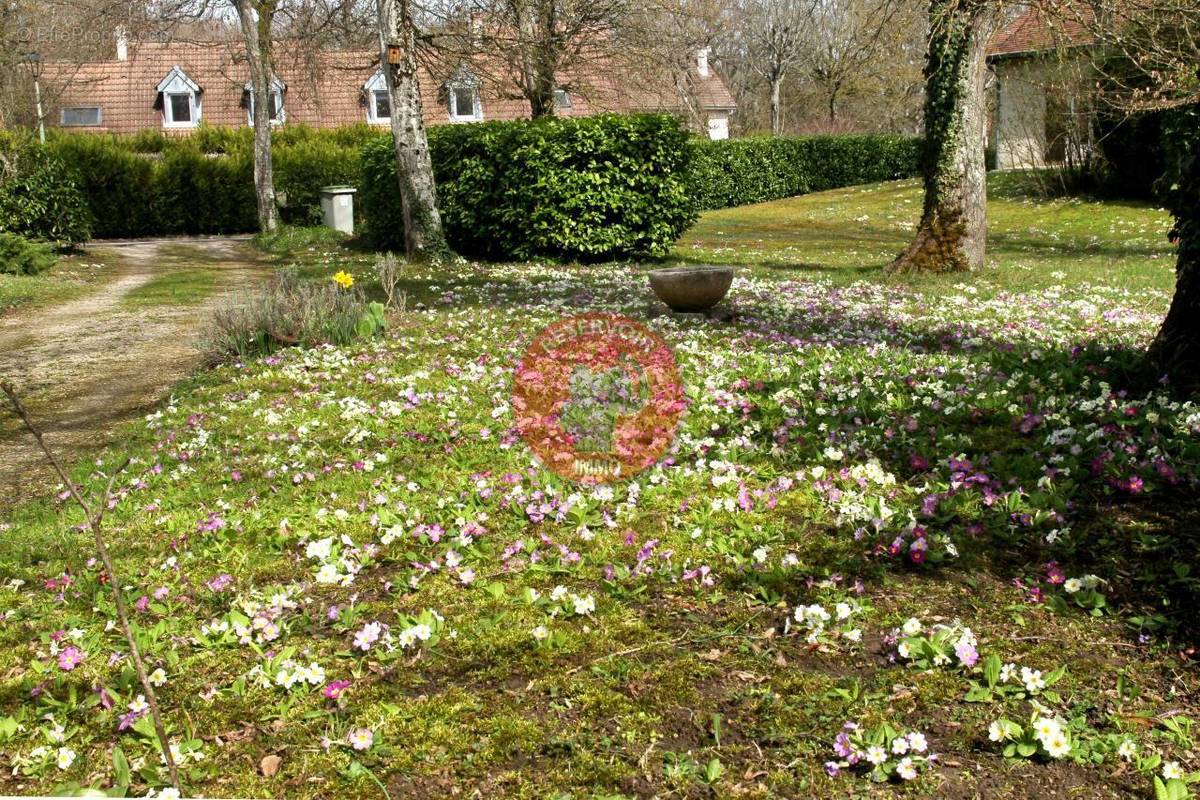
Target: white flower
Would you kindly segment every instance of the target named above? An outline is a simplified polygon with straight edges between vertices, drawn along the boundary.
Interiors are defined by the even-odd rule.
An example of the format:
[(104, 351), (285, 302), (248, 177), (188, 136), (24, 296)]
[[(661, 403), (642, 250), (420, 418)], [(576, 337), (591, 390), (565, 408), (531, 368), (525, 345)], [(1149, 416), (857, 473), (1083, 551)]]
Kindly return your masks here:
[(903, 755), (909, 751), (909, 743), (905, 737), (898, 737), (893, 740), (891, 748), (893, 754), (898, 755)]
[(1041, 670), (1033, 670), (1027, 667), (1021, 667), (1020, 672), (1022, 681), (1027, 691), (1031, 693), (1035, 693), (1046, 687)]
[(843, 602), (836, 604), (835, 609), (836, 615), (838, 620), (847, 620), (853, 613), (853, 608), (848, 604)]
[(909, 747), (913, 752), (922, 753), (926, 751), (928, 747), (928, 743), (925, 735), (919, 732), (910, 732), (907, 737)]
[(341, 578), (335, 565), (327, 563), (321, 566), (316, 575), (316, 582), (323, 584), (334, 584), (339, 582)]
[(1000, 742), (1006, 739), (1007, 736), (1003, 726), (998, 721), (990, 723), (988, 730), (989, 740), (995, 742)]
[(360, 751), (368, 750), (372, 746), (374, 739), (374, 734), (370, 729), (360, 728), (351, 732), (348, 736), (348, 740), (353, 749)]
[(910, 648), (906, 642), (900, 642), (897, 648), (898, 653), (901, 658), (908, 659), (910, 655)]
[(1047, 739), (1042, 742), (1047, 752), (1052, 758), (1059, 759), (1065, 757), (1070, 751), (1070, 742), (1064, 734), (1060, 732), (1055, 735)]
[(61, 770), (65, 770), (69, 768), (76, 759), (76, 753), (71, 749), (67, 747), (60, 747), (57, 752), (56, 757), (56, 765)]
[(328, 537), (323, 539), (309, 543), (306, 548), (306, 556), (311, 559), (325, 561), (330, 557), (332, 545), (332, 538)]
[(914, 780), (917, 776), (917, 770), (911, 758), (904, 758), (897, 764), (897, 774), (904, 780)]
[(576, 596), (573, 598), (574, 604), (574, 612), (578, 615), (589, 615), (595, 611), (595, 602), (593, 596), (589, 594), (585, 597), (580, 597)]
[(874, 765), (878, 766), (887, 760), (887, 753), (882, 747), (876, 746), (872, 746), (867, 749), (865, 757), (867, 761)]
[(47, 736), (51, 742), (59, 744), (65, 741), (65, 730), (61, 725), (55, 724), (54, 727), (47, 732)]
[(1036, 720), (1034, 726), (1035, 734), (1045, 745), (1048, 740), (1061, 734), (1061, 727), (1060, 723), (1053, 719), (1043, 717)]
[(546, 639), (550, 636), (550, 630), (544, 625), (539, 625), (532, 630), (532, 635), (535, 640), (542, 641)]
[(1126, 760), (1130, 760), (1137, 754), (1137, 744), (1131, 739), (1126, 739), (1121, 742), (1118, 748), (1117, 752), (1120, 757)]
[(908, 636), (915, 636), (922, 631), (922, 624), (916, 617), (911, 617), (904, 622), (901, 629), (904, 634)]
[(845, 638), (853, 642), (857, 642), (861, 641), (862, 635), (862, 631), (856, 628), (846, 631), (843, 635)]
[(167, 680), (167, 675), (161, 667), (154, 670), (148, 677), (149, 682), (157, 686), (161, 686), (165, 684)]
[(149, 706), (144, 695), (139, 694), (127, 705), (130, 711), (136, 714), (140, 714), (146, 712), (149, 708)]
[(752, 556), (753, 560), (758, 564), (765, 563), (769, 554), (769, 549), (763, 545), (753, 551)]
[(325, 670), (313, 661), (308, 667), (303, 669), (303, 678), (311, 685), (316, 686), (324, 683), (326, 676)]
[(1179, 763), (1174, 761), (1164, 763), (1162, 770), (1162, 776), (1165, 781), (1178, 780), (1182, 780), (1185, 775)]
[(1066, 580), (1063, 587), (1066, 592), (1073, 594), (1078, 592), (1083, 588), (1083, 584), (1081, 580), (1077, 578), (1071, 578)]
[(1016, 665), (1012, 663), (1007, 663), (1002, 666), (1000, 672), (999, 679), (1001, 683), (1006, 683), (1013, 679), (1017, 671)]
[(558, 584), (552, 591), (550, 596), (551, 600), (555, 602), (559, 601), (568, 594), (568, 589), (564, 586)]
[(421, 641), (426, 641), (430, 639), (432, 635), (432, 630), (429, 625), (423, 623), (413, 626), (411, 630), (414, 637)]

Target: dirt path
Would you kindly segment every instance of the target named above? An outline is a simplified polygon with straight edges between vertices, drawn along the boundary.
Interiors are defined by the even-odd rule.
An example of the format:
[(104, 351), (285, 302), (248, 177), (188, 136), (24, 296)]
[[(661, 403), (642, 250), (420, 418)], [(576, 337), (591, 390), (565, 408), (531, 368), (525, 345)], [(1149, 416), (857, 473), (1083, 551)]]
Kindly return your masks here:
[[(0, 375), (12, 380), (47, 434), (47, 441), (70, 461), (72, 450), (105, 444), (117, 424), (144, 412), (201, 363), (200, 338), (215, 308), (241, 297), (270, 274), (270, 266), (244, 241), (225, 239), (193, 239), (106, 245), (94, 248), (112, 251), (119, 261), (112, 278), (101, 288), (80, 299), (0, 319)], [(7, 409), (0, 413), (0, 508), (41, 489), (51, 477), (29, 437), (16, 427)], [(130, 293), (177, 270), (191, 275), (211, 270), (216, 281), (210, 293), (190, 303), (130, 305)]]

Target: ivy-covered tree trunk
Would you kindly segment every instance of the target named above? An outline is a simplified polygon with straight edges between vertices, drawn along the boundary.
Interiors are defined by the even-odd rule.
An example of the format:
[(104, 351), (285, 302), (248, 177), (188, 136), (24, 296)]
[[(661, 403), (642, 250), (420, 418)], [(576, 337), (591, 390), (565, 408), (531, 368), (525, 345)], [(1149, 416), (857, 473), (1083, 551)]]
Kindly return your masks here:
[(1173, 164), (1167, 175), (1168, 203), (1177, 221), (1171, 236), (1178, 246), (1177, 279), (1176, 290), (1167, 316), (1150, 350), (1150, 358), (1176, 389), (1189, 393), (1200, 392), (1200, 106), (1178, 112), (1166, 131)]
[(271, 28), (277, 0), (236, 0), (235, 5), (246, 50), (253, 98), (252, 115), (254, 126), (254, 178), (259, 228), (261, 232), (274, 232), (278, 226), (278, 211), (273, 178), (272, 133), (271, 113), (273, 104), (272, 91), (273, 72), (271, 50)]
[[(381, 60), (389, 94), (392, 131), (396, 156), (398, 184), (401, 200), (405, 235), (406, 253), (411, 258), (442, 254), (446, 247), (437, 201), (431, 158), (422, 113), (422, 104), (417, 72), (416, 35), (410, 0), (377, 0), (378, 22), (381, 47)], [(389, 51), (398, 47), (397, 58), (389, 59)]]
[(986, 113), (985, 83), (986, 71), (986, 48), (1000, 14), (996, 0), (931, 0), (929, 46), (925, 69), (926, 86), (924, 176), (925, 195), (923, 213), (914, 241), (890, 266), (892, 272), (948, 272), (974, 270), (984, 266), (987, 234), (986, 166), (985, 161)]

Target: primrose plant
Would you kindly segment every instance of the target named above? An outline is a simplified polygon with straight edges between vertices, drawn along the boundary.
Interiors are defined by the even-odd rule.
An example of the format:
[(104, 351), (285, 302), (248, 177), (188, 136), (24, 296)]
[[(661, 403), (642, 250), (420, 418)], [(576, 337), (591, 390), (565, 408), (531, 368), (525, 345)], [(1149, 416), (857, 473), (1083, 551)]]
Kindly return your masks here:
[(930, 753), (927, 737), (921, 732), (913, 731), (902, 733), (888, 723), (884, 723), (874, 728), (865, 728), (854, 722), (846, 722), (834, 741), (833, 750), (837, 758), (825, 763), (826, 773), (833, 777), (847, 772), (867, 775), (873, 781), (882, 783), (894, 780), (911, 781), (934, 766), (938, 757)]

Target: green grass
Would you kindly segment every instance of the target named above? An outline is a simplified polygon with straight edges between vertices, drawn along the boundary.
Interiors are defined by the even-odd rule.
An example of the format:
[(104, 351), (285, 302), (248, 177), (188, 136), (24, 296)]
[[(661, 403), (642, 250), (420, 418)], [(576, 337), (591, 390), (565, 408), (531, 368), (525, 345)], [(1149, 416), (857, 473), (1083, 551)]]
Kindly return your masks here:
[(186, 267), (166, 272), (135, 288), (122, 297), (121, 301), (124, 306), (134, 308), (144, 308), (163, 305), (176, 306), (194, 305), (203, 301), (215, 291), (217, 286), (217, 275), (211, 268), (197, 267)]
[(111, 264), (103, 257), (92, 253), (85, 252), (62, 256), (56, 265), (46, 272), (35, 276), (17, 276), (0, 273), (0, 315), (14, 310), (41, 307), (63, 302), (80, 297), (99, 284), (111, 271)]
[[(922, 196), (919, 181), (903, 181), (856, 187), (707, 213), (679, 242), (672, 257), (685, 262), (746, 265), (758, 273), (800, 278), (820, 275), (842, 282), (878, 276), (910, 240), (921, 210)], [(980, 287), (1041, 287), (1062, 283), (1087, 282), (1132, 289), (1171, 289), (1174, 284), (1173, 249), (1166, 237), (1172, 223), (1166, 211), (1142, 204), (1073, 198), (1045, 200), (1028, 195), (1026, 182), (1016, 173), (992, 173), (989, 177), (989, 268), (970, 280)], [(961, 282), (961, 276), (921, 278), (917, 283), (931, 288)]]
[[(546, 798), (1124, 797), (1147, 796), (1156, 765), (1123, 762), (1114, 752), (1121, 740), (1195, 770), (1198, 733), (1169, 729), (1171, 717), (1200, 718), (1200, 683), (1180, 621), (1200, 596), (1187, 570), (1196, 548), (1197, 407), (1158, 393), (1109, 396), (1166, 306), (1164, 215), (1138, 206), (1004, 199), (995, 202), (996, 265), (986, 274), (900, 283), (880, 272), (913, 214), (910, 182), (847, 190), (706, 215), (680, 246), (679, 257), (749, 265), (734, 288), (732, 323), (663, 318), (650, 300), (641, 265), (411, 264), (403, 277), (411, 308), (382, 339), (218, 368), (179, 386), (164, 406), (102, 453), (74, 454), (76, 480), (94, 489), (123, 455), (134, 459), (107, 524), (129, 603), (146, 598), (137, 618), (149, 659), (168, 674), (159, 696), (173, 737), (206, 755), (184, 769), (189, 792), (211, 796), (378, 797), (464, 796)], [(17, 795), (88, 784), (136, 793), (163, 781), (145, 731), (117, 732), (118, 715), (138, 692), (115, 630), (107, 590), (70, 506), (47, 498), (22, 504), (0, 519), (0, 789)], [(658, 466), (609, 496), (569, 483), (536, 464), (512, 432), (512, 372), (534, 332), (555, 319), (599, 307), (649, 323), (672, 345), (691, 404), (677, 438), (676, 467)], [(1065, 677), (1039, 700), (1078, 729), (1071, 759), (1005, 760), (986, 730), (1000, 716), (1028, 722), (1030, 702), (1013, 696), (966, 702), (982, 670), (907, 667), (884, 640), (909, 618), (971, 626), (983, 654)], [(926, 732), (942, 764), (910, 784), (875, 786), (861, 776), (828, 777), (823, 766), (845, 721)], [(321, 281), (343, 268), (370, 289), (373, 258), (301, 230), (271, 250)], [(285, 648), (351, 686), (338, 702), (313, 687), (256, 686), (247, 676)], [(836, 634), (808, 642), (794, 614), (800, 604), (854, 604), (862, 642)], [(409, 648), (356, 650), (354, 634), (378, 619), (396, 636), (419, 620), (434, 628), (429, 641)], [(280, 636), (249, 644), (202, 630), (217, 620), (245, 621), (267, 605)], [(914, 521), (926, 528), (931, 554), (922, 567), (880, 553)], [(1044, 564), (1054, 558), (1071, 577), (1098, 574), (1106, 604), (1046, 582)], [(36, 754), (53, 732), (49, 714), (80, 758), (63, 772)], [(88, 656), (71, 672), (57, 666), (61, 630)], [(318, 581), (321, 561), (356, 572), (348, 586)], [(592, 614), (550, 597), (558, 585), (597, 604)], [(370, 750), (351, 750), (346, 736), (362, 727), (375, 733)], [(113, 765), (114, 744), (135, 764), (130, 781)], [(1146, 480), (1135, 496), (1110, 484), (1133, 474)], [(283, 758), (273, 778), (256, 770), (266, 755)], [(966, 458), (975, 490), (950, 469)], [(94, 687), (103, 686), (116, 709), (103, 710)], [(1185, 477), (1175, 488), (1155, 461)], [(1034, 412), (1041, 418), (1027, 435), (1018, 426)], [(221, 573), (232, 577), (227, 590), (208, 586)], [(687, 573), (711, 567), (711, 586)], [(46, 584), (70, 571), (69, 588)], [(1029, 602), (1034, 584), (1050, 599)]]

